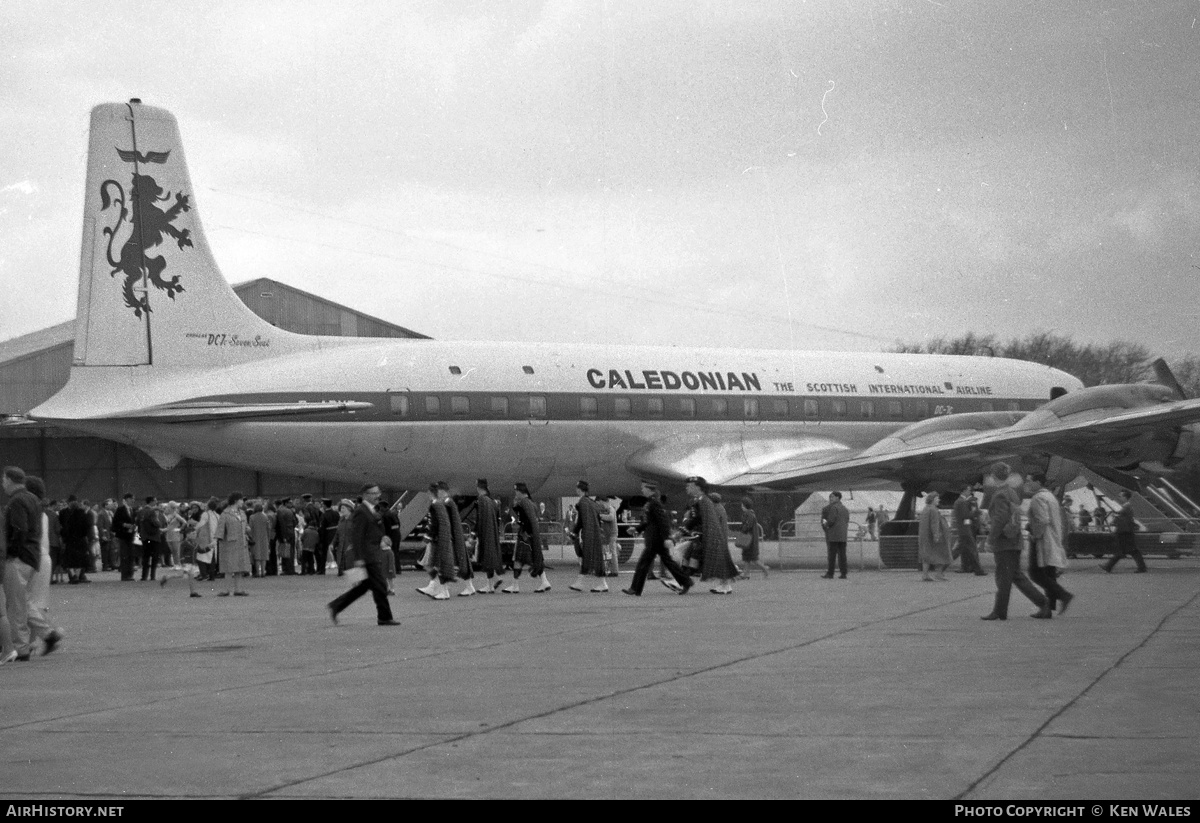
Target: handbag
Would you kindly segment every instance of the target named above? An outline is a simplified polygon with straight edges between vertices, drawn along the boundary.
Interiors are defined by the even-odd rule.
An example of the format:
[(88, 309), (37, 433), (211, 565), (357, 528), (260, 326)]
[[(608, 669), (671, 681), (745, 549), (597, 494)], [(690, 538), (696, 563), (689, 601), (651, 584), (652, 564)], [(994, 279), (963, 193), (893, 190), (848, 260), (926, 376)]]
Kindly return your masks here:
[(734, 542), (735, 547), (743, 551), (749, 549), (751, 545), (751, 536), (747, 534), (742, 534), (737, 537)]

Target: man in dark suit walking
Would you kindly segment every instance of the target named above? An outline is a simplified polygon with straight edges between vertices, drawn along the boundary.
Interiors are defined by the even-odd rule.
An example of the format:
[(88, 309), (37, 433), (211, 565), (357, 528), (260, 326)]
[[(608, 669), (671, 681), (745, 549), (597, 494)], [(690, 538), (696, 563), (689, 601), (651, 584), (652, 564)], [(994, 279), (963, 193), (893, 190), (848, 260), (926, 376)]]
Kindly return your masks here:
[(336, 624), (338, 614), (361, 596), (370, 591), (374, 599), (377, 611), (378, 626), (398, 626), (400, 621), (394, 620), (387, 597), (388, 585), (385, 574), (381, 543), (384, 533), (382, 518), (376, 508), (381, 492), (377, 484), (368, 484), (362, 488), (363, 499), (354, 510), (351, 520), (351, 545), (356, 559), (354, 565), (364, 567), (367, 577), (328, 605), (331, 620)]
[(626, 594), (636, 596), (641, 595), (649, 571), (656, 557), (661, 559), (663, 566), (676, 580), (678, 594), (686, 594), (693, 584), (691, 580), (674, 560), (666, 546), (671, 530), (670, 518), (661, 501), (657, 485), (649, 481), (642, 481), (642, 493), (646, 498), (640, 530), (643, 536), (645, 546), (638, 560), (630, 587), (621, 591)]
[(992, 550), (995, 566), (996, 591), (993, 610), (981, 618), (985, 620), (1006, 620), (1011, 592), (1014, 586), (1039, 608), (1030, 616), (1040, 619), (1050, 619), (1052, 614), (1045, 596), (1020, 568), (1020, 561), (1022, 549), (1021, 532), (1021, 497), (1007, 481), (1012, 471), (1007, 464), (1000, 462), (992, 466), (992, 475), (998, 486), (992, 495), (988, 511), (990, 524), (988, 542)]
[(1122, 490), (1121, 495), (1122, 505), (1115, 518), (1115, 528), (1117, 543), (1117, 551), (1108, 562), (1101, 566), (1106, 573), (1111, 573), (1118, 562), (1127, 555), (1133, 558), (1137, 566), (1136, 573), (1145, 573), (1148, 569), (1143, 557), (1136, 545), (1134, 536), (1137, 528), (1133, 512), (1132, 495), (1128, 490)]

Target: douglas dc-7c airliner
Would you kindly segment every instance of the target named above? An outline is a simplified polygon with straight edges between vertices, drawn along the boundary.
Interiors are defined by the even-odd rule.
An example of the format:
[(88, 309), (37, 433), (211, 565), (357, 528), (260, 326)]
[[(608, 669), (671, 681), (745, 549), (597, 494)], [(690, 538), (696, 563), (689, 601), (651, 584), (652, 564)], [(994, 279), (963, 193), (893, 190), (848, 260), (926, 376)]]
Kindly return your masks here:
[(167, 111), (133, 102), (96, 106), (91, 118), (73, 368), (65, 388), (28, 414), (30, 419), (133, 444), (167, 468), (185, 456), (255, 469), (415, 489), (442, 477), (463, 491), (485, 476), (498, 491), (524, 480), (536, 494), (564, 495), (582, 478), (594, 488), (635, 495), (641, 476), (677, 486), (686, 475), (703, 475), (715, 486), (767, 490), (845, 487), (951, 488), (978, 477), (997, 458), (1069, 481), (1083, 464), (1103, 472), (1143, 466), (1162, 470), (1196, 458), (1200, 401), (1186, 399), (1175, 385), (1143, 384), (1087, 388), (1071, 375), (1042, 365), (1001, 358), (873, 353), (847, 353), (320, 337), (288, 333), (262, 320), (240, 301), (217, 268), (199, 220), (176, 121)]

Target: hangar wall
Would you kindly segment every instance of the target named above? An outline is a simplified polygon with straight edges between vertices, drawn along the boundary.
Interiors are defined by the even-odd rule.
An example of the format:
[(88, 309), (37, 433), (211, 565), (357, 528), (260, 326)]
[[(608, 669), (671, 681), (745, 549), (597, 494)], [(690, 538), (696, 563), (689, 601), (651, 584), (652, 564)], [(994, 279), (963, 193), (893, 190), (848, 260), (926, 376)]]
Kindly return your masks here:
[[(170, 471), (159, 468), (150, 457), (132, 447), (91, 436), (84, 436), (44, 426), (0, 427), (0, 465), (17, 465), (45, 479), (50, 497), (63, 498), (71, 494), (94, 501), (131, 492), (140, 498), (152, 494), (163, 500), (205, 499), (239, 490), (250, 496), (276, 497), (309, 493), (323, 497), (342, 497), (358, 491), (317, 478), (273, 474), (185, 459)], [(233, 286), (236, 293), (256, 314), (279, 328), (302, 334), (395, 338), (426, 338), (421, 334), (364, 314), (268, 278), (260, 278)], [(57, 392), (67, 381), (73, 355), (74, 321), (69, 322), (0, 343), (0, 416), (24, 414)]]

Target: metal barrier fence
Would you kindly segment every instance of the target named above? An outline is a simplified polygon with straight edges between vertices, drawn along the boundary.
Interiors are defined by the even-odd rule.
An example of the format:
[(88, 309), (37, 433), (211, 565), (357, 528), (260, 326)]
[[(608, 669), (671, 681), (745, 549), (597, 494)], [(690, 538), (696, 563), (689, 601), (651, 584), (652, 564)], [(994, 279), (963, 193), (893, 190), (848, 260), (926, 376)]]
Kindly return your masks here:
[[(823, 569), (827, 567), (828, 554), (826, 541), (822, 538), (808, 537), (790, 537), (772, 541), (762, 541), (761, 555), (764, 563), (769, 556), (769, 547), (772, 542), (776, 544), (776, 562), (770, 567), (782, 569), (795, 568)], [(851, 538), (847, 543), (847, 560), (849, 566), (856, 566), (860, 572), (868, 567), (881, 568), (874, 542)]]

